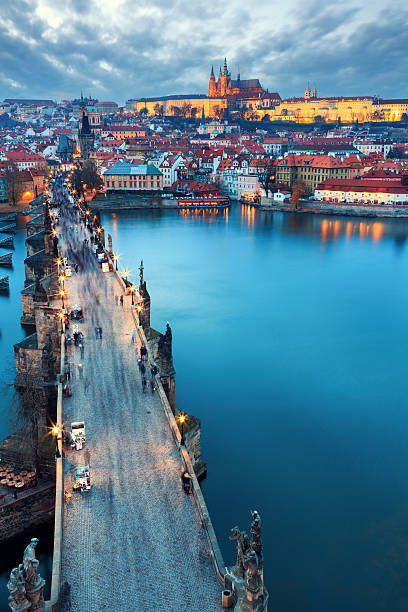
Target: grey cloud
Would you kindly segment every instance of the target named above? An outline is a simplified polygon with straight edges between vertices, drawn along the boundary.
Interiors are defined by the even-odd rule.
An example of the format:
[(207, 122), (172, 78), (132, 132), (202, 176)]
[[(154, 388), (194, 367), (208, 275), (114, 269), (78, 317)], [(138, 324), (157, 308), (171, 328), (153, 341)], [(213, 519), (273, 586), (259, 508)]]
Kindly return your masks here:
[[(282, 96), (301, 95), (307, 80), (317, 81), (320, 94), (329, 95), (379, 94), (383, 96), (408, 97), (407, 73), (408, 63), (406, 52), (408, 11), (397, 3), (394, 10), (379, 11), (375, 0), (372, 15), (366, 12), (362, 3), (348, 1), (340, 6), (333, 1), (327, 1), (322, 9), (321, 3), (290, 0), (292, 9), (285, 19), (274, 16), (279, 5), (263, 0), (255, 6), (241, 0), (226, 5), (213, 0), (190, 2), (183, 0), (152, 0), (144, 17), (137, 17), (139, 9), (146, 9), (146, 3), (128, 1), (121, 4), (113, 3), (115, 26), (106, 15), (100, 16), (98, 9), (99, 3), (94, 1), (71, 0), (65, 9), (60, 9), (64, 21), (55, 29), (32, 10), (40, 1), (16, 0), (3, 10), (3, 25), (0, 22), (0, 87), (4, 97), (19, 96), (64, 98), (77, 96), (81, 89), (101, 98), (110, 98), (122, 103), (130, 97), (206, 92), (210, 67), (213, 62), (216, 69), (226, 53), (233, 72), (239, 63), (243, 78), (259, 77), (264, 86), (280, 92)], [(112, 65), (112, 71), (105, 70), (100, 62)], [(11, 29), (3, 26), (9, 22), (13, 24)]]

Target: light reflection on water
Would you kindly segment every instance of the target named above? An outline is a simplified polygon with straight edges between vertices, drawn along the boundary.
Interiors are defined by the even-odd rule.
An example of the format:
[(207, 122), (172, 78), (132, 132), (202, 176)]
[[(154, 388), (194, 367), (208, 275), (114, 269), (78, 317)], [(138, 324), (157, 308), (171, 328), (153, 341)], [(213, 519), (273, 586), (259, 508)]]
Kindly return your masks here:
[(123, 263), (132, 268), (143, 257), (152, 304), (152, 327), (163, 330), (167, 319), (173, 327), (178, 407), (199, 417), (202, 422), (202, 454), (208, 465), (208, 476), (202, 486), (226, 563), (234, 562), (234, 549), (227, 535), (235, 523), (248, 530), (250, 509), (256, 508), (262, 513), (266, 579), (274, 611), (396, 611), (405, 599), (408, 552), (404, 544), (404, 526), (408, 518), (408, 495), (406, 469), (408, 462), (406, 395), (408, 391), (405, 362), (408, 337), (406, 318), (408, 266), (404, 247), (408, 231), (407, 219), (371, 219), (263, 212), (248, 205), (233, 205), (227, 213), (150, 210), (104, 214), (102, 220), (121, 254)]
[[(227, 537), (235, 523), (248, 530), (250, 509), (256, 508), (262, 513), (266, 579), (274, 611), (389, 612), (403, 608), (406, 600), (408, 499), (406, 468), (408, 462), (406, 348), (408, 341), (406, 319), (408, 266), (404, 248), (408, 230), (407, 219), (371, 219), (263, 212), (248, 206), (233, 205), (230, 210), (177, 211), (143, 210), (102, 214), (102, 222), (121, 256), (120, 265), (136, 274), (142, 256), (152, 304), (152, 326), (163, 331), (167, 319), (173, 327), (178, 407), (202, 419), (202, 453), (209, 466), (203, 489), (226, 563), (234, 562), (234, 548)], [(24, 337), (19, 325), (23, 268), (16, 265), (22, 251), (15, 250), (15, 277), (10, 298), (0, 300), (0, 321), (5, 333), (0, 342), (3, 370), (13, 380), (12, 343)], [(4, 328), (4, 320), (14, 322)]]

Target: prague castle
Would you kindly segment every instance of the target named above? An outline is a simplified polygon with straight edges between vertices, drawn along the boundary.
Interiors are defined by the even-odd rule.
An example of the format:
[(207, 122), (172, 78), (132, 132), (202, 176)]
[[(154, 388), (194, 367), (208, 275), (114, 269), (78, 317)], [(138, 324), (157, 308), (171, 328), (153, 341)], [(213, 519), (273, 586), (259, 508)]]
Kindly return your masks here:
[(210, 98), (223, 97), (234, 94), (238, 95), (245, 94), (251, 94), (255, 96), (265, 93), (258, 79), (242, 80), (241, 82), (239, 69), (238, 68), (237, 80), (231, 80), (231, 74), (228, 70), (226, 58), (225, 57), (223, 70), (219, 69), (218, 83), (215, 79), (213, 67), (212, 66), (209, 84), (208, 97)]
[(241, 80), (239, 69), (235, 80), (233, 79), (225, 57), (223, 68), (220, 67), (217, 80), (212, 66), (209, 81), (208, 94), (167, 96), (155, 98), (143, 98), (127, 100), (126, 110), (142, 111), (149, 114), (178, 115), (197, 117), (215, 117), (220, 118), (226, 115), (243, 117), (254, 120), (266, 119), (307, 123), (325, 121), (330, 122), (397, 121), (408, 114), (408, 99), (382, 99), (371, 96), (355, 96), (318, 98), (316, 84), (311, 91), (308, 83), (303, 97), (283, 99), (275, 92), (271, 93), (264, 89), (258, 79)]

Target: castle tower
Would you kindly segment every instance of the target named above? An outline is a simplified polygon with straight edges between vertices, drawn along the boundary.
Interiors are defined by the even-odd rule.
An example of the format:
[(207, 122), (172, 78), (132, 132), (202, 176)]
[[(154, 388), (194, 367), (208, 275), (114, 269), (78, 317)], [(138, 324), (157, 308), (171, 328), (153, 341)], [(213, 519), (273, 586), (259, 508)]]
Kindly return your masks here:
[(317, 98), (317, 92), (316, 83), (313, 88), (312, 95), (311, 93), (312, 98)]
[(82, 96), (81, 94), (80, 115), (78, 137), (79, 142), (81, 151), (81, 157), (86, 160), (89, 156), (89, 153), (93, 150), (94, 146), (94, 135), (90, 128), (86, 107)]
[(228, 93), (230, 92), (230, 84), (231, 78), (229, 73), (228, 72), (227, 62), (225, 57), (224, 62), (224, 64), (222, 72), (220, 67), (219, 83), (218, 86), (220, 96), (224, 96)]
[(305, 91), (304, 97), (306, 101), (307, 100), (310, 99), (311, 95), (309, 82)]
[(209, 86), (208, 97), (216, 97), (217, 95), (217, 86), (214, 74), (213, 66), (212, 66), (210, 78), (209, 82)]

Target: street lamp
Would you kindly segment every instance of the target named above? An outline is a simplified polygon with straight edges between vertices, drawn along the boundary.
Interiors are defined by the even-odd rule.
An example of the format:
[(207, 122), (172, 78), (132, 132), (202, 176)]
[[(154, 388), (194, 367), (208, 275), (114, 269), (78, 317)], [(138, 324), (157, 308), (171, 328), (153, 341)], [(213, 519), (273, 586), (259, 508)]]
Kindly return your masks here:
[(62, 288), (59, 292), (60, 298), (61, 296), (62, 304), (62, 308), (64, 311), (64, 300), (65, 292)]
[(59, 440), (62, 440), (62, 432), (61, 428), (57, 425), (52, 426), (52, 434), (55, 438), (56, 442), (56, 452), (55, 454), (56, 458), (61, 458), (61, 454), (59, 450), (59, 446), (58, 444)]
[(123, 274), (123, 279), (124, 277), (126, 288), (128, 285), (128, 277), (130, 273), (128, 269), (125, 269), (122, 274)]
[(141, 316), (142, 306), (143, 305), (139, 304), (138, 303), (136, 308), (138, 312), (138, 323), (140, 327), (141, 325)]
[(60, 274), (58, 278), (59, 278), (59, 282), (62, 289), (64, 288), (64, 282), (65, 278), (64, 274)]
[(135, 285), (131, 285), (129, 288), (129, 289), (131, 293), (132, 298), (132, 302), (131, 303), (133, 307), (134, 304), (134, 294), (136, 290), (137, 289), (133, 286)]
[(114, 253), (113, 258), (113, 259), (115, 263), (116, 271), (118, 270), (118, 263), (117, 263), (119, 258), (119, 254), (118, 253)]
[(186, 415), (183, 413), (179, 413), (178, 418), (178, 420), (181, 425), (181, 438), (180, 445), (184, 445), (185, 442), (184, 437), (184, 424), (186, 421)]

